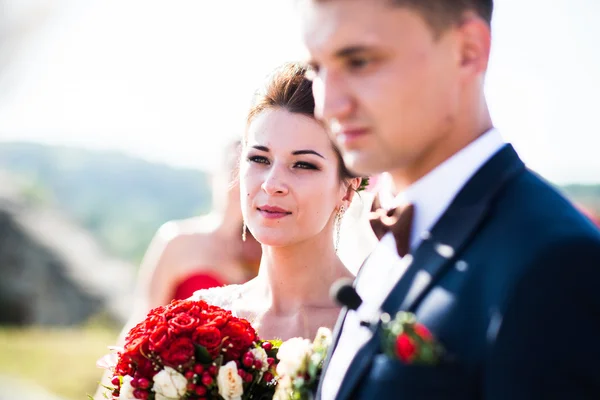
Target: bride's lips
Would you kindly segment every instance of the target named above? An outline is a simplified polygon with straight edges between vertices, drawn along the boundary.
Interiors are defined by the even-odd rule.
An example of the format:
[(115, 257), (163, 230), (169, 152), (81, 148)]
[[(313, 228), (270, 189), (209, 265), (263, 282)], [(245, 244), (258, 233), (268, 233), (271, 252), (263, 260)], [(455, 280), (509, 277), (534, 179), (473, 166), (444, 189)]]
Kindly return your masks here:
[(275, 219), (283, 218), (284, 217), (291, 214), (292, 213), (288, 211), (279, 207), (273, 206), (265, 205), (257, 208), (259, 212), (264, 218)]

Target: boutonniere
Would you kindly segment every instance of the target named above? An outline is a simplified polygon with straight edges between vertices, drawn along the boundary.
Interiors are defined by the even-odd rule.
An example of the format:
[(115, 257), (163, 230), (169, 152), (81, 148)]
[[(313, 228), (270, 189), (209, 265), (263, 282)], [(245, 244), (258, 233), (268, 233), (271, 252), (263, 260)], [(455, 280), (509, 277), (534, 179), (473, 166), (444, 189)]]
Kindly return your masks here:
[(403, 312), (398, 312), (393, 319), (386, 314), (382, 317), (383, 339), (383, 351), (390, 357), (401, 361), (407, 364), (417, 364), (434, 365), (438, 364), (444, 352), (443, 348), (436, 340), (428, 329), (422, 324), (418, 323), (416, 317), (413, 313)]

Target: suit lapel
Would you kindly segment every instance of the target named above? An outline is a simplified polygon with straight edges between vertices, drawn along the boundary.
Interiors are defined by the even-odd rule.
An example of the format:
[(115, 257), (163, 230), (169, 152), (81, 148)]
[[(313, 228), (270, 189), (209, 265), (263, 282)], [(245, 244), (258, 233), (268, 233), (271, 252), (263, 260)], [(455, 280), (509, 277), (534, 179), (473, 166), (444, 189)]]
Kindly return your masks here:
[[(433, 233), (430, 239), (424, 241), (415, 254), (412, 267), (418, 269), (407, 293), (393, 293), (397, 296), (391, 296), (386, 299), (386, 307), (381, 307), (387, 312), (397, 310), (401, 300), (400, 310), (408, 310), (421, 298), (451, 264), (450, 262), (469, 240), (482, 222), (487, 210), (483, 207), (473, 206), (454, 212), (450, 215), (445, 216), (444, 223), (455, 228), (451, 235), (441, 235)], [(397, 298), (403, 296), (403, 300)]]
[[(430, 237), (424, 240), (414, 253), (413, 260), (403, 276), (383, 303), (381, 310), (392, 315), (400, 308), (406, 310), (415, 306), (442, 275), (456, 255), (466, 246), (483, 222), (488, 212), (490, 204), (507, 182), (523, 171), (525, 167), (511, 145), (507, 145), (482, 166), (463, 188), (431, 231)], [(363, 346), (349, 367), (335, 400), (345, 400), (349, 398), (370, 364), (379, 347), (379, 337), (376, 330), (372, 339)]]
[(409, 310), (413, 308), (451, 265), (455, 258), (473, 238), (485, 220), (492, 202), (508, 181), (526, 169), (511, 145), (506, 145), (473, 176), (453, 201), (448, 209), (432, 229), (430, 237), (421, 244), (415, 253), (413, 267), (419, 269), (407, 293), (398, 293), (404, 298), (400, 301), (388, 305), (397, 310), (399, 303), (402, 310)]

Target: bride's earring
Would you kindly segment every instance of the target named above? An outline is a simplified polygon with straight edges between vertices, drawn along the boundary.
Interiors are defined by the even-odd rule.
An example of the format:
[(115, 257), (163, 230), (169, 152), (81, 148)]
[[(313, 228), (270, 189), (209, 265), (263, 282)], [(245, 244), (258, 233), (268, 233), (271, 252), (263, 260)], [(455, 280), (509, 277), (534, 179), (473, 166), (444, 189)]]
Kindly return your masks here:
[(247, 227), (245, 221), (243, 223), (242, 238), (243, 242), (245, 242), (247, 238)]
[(335, 221), (335, 234), (336, 236), (334, 250), (335, 248), (335, 253), (337, 254), (339, 246), (340, 232), (341, 224), (343, 216), (345, 211), (345, 207), (342, 205), (338, 210), (336, 214)]

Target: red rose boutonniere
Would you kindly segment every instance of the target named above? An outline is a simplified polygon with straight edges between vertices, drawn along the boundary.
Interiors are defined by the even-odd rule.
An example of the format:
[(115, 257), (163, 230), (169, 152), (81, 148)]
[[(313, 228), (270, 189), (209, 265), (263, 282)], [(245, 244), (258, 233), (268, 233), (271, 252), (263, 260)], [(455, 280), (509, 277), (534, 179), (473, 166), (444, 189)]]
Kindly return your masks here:
[(439, 363), (440, 359), (444, 352), (443, 348), (435, 339), (429, 330), (422, 324), (418, 323), (414, 314), (406, 312), (398, 312), (393, 320), (387, 314), (382, 317), (383, 337), (383, 347), (384, 351), (389, 357), (397, 359), (407, 364), (421, 364), (434, 365)]

